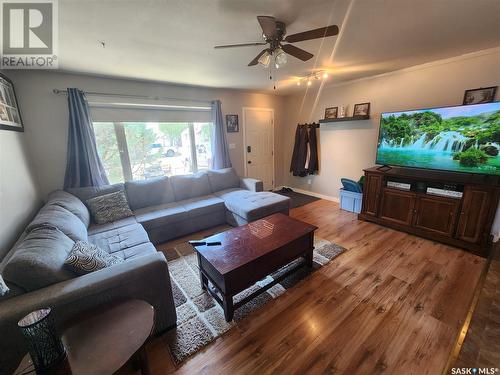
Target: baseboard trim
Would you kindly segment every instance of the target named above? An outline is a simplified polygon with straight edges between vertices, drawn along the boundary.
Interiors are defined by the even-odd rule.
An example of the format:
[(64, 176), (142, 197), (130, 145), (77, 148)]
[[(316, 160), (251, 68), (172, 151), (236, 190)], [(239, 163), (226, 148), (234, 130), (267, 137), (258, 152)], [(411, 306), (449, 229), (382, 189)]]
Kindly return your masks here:
[[(339, 198), (314, 192), (309, 191), (297, 188), (291, 186), (287, 186), (290, 188), (294, 191), (303, 194), (323, 199), (339, 203)], [(279, 190), (284, 187), (288, 187), (286, 186), (280, 186), (275, 189)]]

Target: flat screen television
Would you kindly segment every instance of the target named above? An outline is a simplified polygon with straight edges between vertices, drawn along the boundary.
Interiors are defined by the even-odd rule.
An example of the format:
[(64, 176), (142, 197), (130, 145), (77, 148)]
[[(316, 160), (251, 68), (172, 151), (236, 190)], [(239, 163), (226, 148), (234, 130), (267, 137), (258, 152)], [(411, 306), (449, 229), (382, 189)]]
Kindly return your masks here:
[(481, 174), (500, 175), (500, 102), (470, 105), (382, 113), (381, 118), (376, 163), (383, 165), (409, 167)]

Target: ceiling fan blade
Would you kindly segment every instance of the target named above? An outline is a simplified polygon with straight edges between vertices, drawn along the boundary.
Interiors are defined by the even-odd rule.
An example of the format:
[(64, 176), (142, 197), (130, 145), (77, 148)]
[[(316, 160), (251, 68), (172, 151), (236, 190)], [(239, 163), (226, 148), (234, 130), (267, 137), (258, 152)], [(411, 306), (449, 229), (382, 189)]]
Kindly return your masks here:
[(254, 42), (252, 43), (233, 44), (229, 45), (219, 45), (214, 47), (215, 49), (230, 48), (240, 47), (255, 46), (259, 46), (268, 44), (265, 42)]
[(284, 40), (289, 43), (293, 43), (302, 41), (309, 40), (337, 35), (339, 33), (339, 29), (337, 25), (332, 25), (320, 28), (299, 33), (294, 34), (287, 36)]
[(259, 53), (248, 65), (249, 66), (253, 66), (258, 64), (258, 61), (261, 56), (269, 50), (267, 49), (265, 49)]
[(312, 58), (314, 55), (308, 52), (293, 45), (289, 44), (282, 46), (283, 51), (303, 61), (306, 61)]
[(276, 22), (275, 18), (271, 16), (257, 16), (258, 21), (263, 31), (264, 36), (265, 35), (266, 39), (274, 39), (277, 33)]

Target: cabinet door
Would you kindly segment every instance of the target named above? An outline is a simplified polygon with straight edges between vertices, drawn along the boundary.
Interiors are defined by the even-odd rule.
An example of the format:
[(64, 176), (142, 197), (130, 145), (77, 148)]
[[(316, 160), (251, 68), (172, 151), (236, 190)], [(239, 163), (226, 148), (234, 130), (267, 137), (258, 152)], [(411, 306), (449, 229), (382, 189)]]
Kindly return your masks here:
[(415, 214), (414, 226), (431, 232), (448, 236), (452, 236), (458, 214), (460, 200), (442, 197), (422, 196), (417, 199)]
[(411, 225), (412, 221), (413, 213), (415, 202), (415, 194), (411, 192), (399, 191), (394, 189), (386, 188), (383, 191), (380, 213), (380, 218), (392, 222), (405, 225)]
[(487, 215), (490, 202), (490, 191), (476, 187), (466, 187), (464, 192), (462, 208), (457, 230), (457, 237), (461, 240), (473, 243), (481, 243), (483, 227), (487, 218)]
[(378, 207), (380, 199), (380, 195), (382, 184), (382, 176), (375, 174), (366, 174), (365, 181), (363, 189), (363, 193), (362, 212), (368, 215), (377, 216), (378, 212)]

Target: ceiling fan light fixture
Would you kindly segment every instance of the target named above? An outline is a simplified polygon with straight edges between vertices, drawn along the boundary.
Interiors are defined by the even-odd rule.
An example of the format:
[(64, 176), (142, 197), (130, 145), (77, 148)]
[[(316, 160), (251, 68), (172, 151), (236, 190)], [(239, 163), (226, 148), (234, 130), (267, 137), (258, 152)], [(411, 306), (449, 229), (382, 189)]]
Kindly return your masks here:
[(258, 63), (267, 68), (269, 65), (271, 60), (271, 56), (267, 50), (258, 60)]
[(287, 56), (285, 52), (280, 48), (278, 48), (275, 52), (275, 65), (277, 69), (286, 64), (287, 62)]

